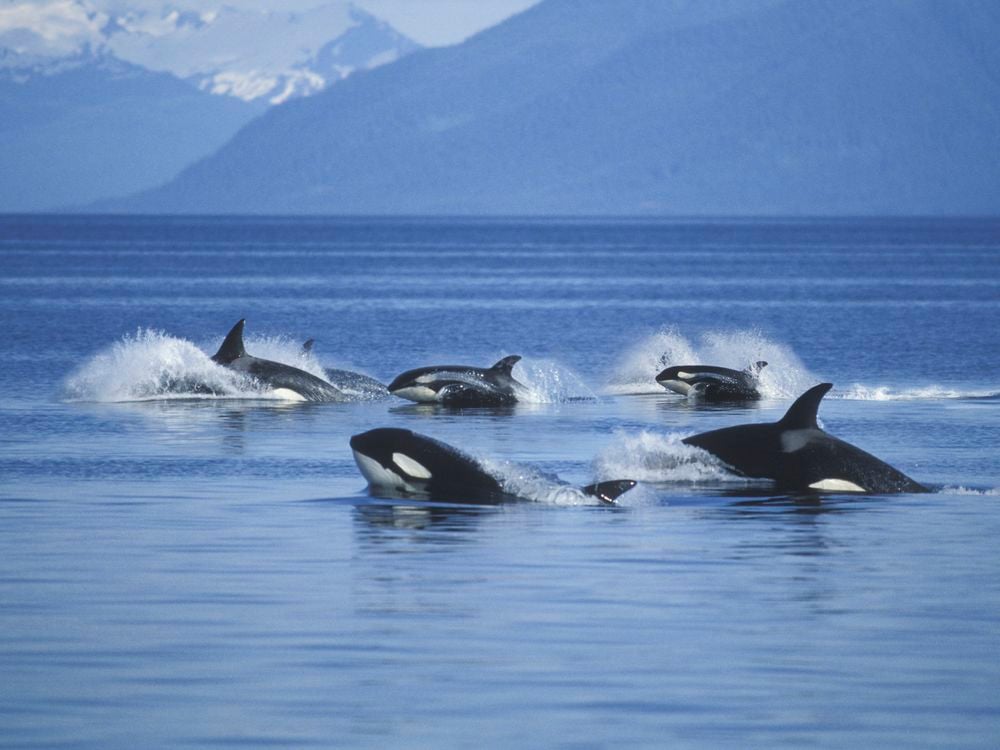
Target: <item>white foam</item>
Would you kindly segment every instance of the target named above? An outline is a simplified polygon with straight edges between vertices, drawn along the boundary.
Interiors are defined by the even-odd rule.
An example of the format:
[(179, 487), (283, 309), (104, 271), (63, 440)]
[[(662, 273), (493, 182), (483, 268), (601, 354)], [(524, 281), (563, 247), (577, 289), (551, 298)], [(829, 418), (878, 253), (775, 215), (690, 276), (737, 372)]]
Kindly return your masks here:
[(789, 347), (769, 339), (756, 329), (705, 332), (698, 343), (692, 342), (673, 328), (665, 328), (633, 345), (620, 359), (620, 364), (613, 374), (605, 391), (610, 394), (664, 393), (663, 387), (656, 383), (655, 376), (666, 367), (681, 365), (712, 365), (741, 370), (760, 359), (769, 363), (758, 375), (761, 394), (767, 398), (793, 398), (821, 380), (810, 372)]
[(545, 359), (524, 358), (515, 365), (513, 377), (525, 386), (517, 392), (519, 401), (530, 403), (557, 403), (582, 399), (596, 399), (596, 394), (577, 374), (568, 368), (552, 360)]
[(171, 398), (212, 397), (186, 389), (184, 383), (200, 383), (216, 393), (232, 396), (247, 395), (248, 385), (240, 375), (217, 365), (201, 350), (192, 343), (155, 330), (139, 329), (133, 337), (128, 335), (90, 358), (65, 380), (64, 387), (66, 396), (69, 400), (110, 402)]
[(888, 386), (870, 386), (858, 383), (854, 383), (848, 388), (831, 395), (835, 398), (850, 400), (873, 401), (902, 401), (925, 400), (976, 398), (995, 398), (1000, 396), (1000, 391), (994, 390), (963, 390), (943, 387), (937, 385), (900, 389), (895, 389)]
[(535, 468), (510, 462), (485, 459), (477, 459), (483, 469), (497, 480), (505, 492), (530, 501), (555, 505), (589, 505), (600, 504), (600, 500), (571, 485), (565, 484), (553, 476), (546, 474)]
[(285, 336), (254, 336), (244, 337), (244, 343), (247, 353), (257, 358), (266, 359), (291, 365), (310, 373), (321, 379), (326, 381), (326, 374), (318, 359), (310, 352), (303, 351), (302, 342), (293, 340)]
[(699, 364), (699, 357), (689, 341), (673, 328), (666, 328), (632, 345), (619, 359), (619, 364), (612, 376), (610, 384), (604, 389), (606, 393), (617, 394), (663, 393), (663, 389), (655, 380), (655, 376), (667, 366), (679, 364)]
[(1000, 488), (982, 489), (969, 488), (962, 486), (953, 487), (951, 486), (946, 486), (937, 491), (940, 494), (945, 494), (971, 496), (981, 496), (996, 497), (1000, 496)]
[(615, 433), (613, 443), (594, 460), (597, 476), (609, 478), (628, 478), (643, 482), (696, 484), (704, 482), (748, 482), (744, 478), (736, 476), (712, 455), (698, 448), (684, 444), (679, 434), (663, 434), (644, 431), (637, 434)]
[[(245, 398), (276, 400), (302, 400), (300, 395), (289, 392), (285, 389), (266, 390), (250, 378), (214, 363), (209, 355), (193, 343), (153, 329), (140, 329), (133, 335), (128, 335), (93, 356), (65, 379), (64, 388), (66, 398), (71, 401), (116, 402), (202, 398)], [(247, 349), (257, 357), (256, 351), (265, 351), (264, 358), (299, 364), (300, 345), (296, 350), (284, 339), (255, 339)]]

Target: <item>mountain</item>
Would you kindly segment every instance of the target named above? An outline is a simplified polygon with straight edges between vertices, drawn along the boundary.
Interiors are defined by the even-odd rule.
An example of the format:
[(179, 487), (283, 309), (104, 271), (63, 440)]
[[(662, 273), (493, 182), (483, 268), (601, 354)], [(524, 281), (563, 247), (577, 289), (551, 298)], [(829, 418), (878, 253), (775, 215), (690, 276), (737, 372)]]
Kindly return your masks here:
[(63, 0), (53, 3), (16, 3), (0, 11), (0, 211), (52, 210), (145, 190), (171, 179), (184, 167), (216, 150), (268, 105), (310, 94), (355, 72), (390, 62), (418, 46), (372, 16), (343, 1), (327, 2), (302, 13), (239, 10), (225, 5), (214, 9), (204, 2), (198, 12), (171, 6), (112, 14), (101, 12), (84, 0)]
[(207, 92), (278, 104), (292, 98), (312, 94), (356, 71), (369, 69), (395, 60), (420, 48), (417, 44), (396, 31), (392, 27), (350, 3), (342, 0), (320, 4), (306, 11), (252, 10), (224, 5), (197, 13), (169, 6), (157, 12), (134, 10), (111, 19), (106, 30), (106, 44), (117, 56), (150, 69), (171, 72)]
[(226, 146), (161, 187), (125, 201), (101, 205), (116, 210), (174, 212), (540, 214), (964, 214), (1000, 212), (1000, 4), (990, 0), (652, 0), (604, 3), (581, 0), (548, 0), (454, 47), (421, 51), (388, 66), (356, 75), (322, 93), (272, 109), (242, 129)]
[(71, 58), (89, 49), (153, 71), (170, 73), (209, 93), (277, 104), (291, 98), (312, 94), (358, 70), (374, 68), (417, 50), (420, 46), (380, 20), (346, 0), (328, 0), (302, 12), (234, 7), (216, 2), (195, 2), (184, 0), (153, 6), (131, 2), (115, 13), (99, 9), (112, 4), (104, 0), (65, 0), (38, 4), (16, 0), (11, 9), (0, 9), (0, 48), (15, 54), (56, 59)]
[(264, 107), (239, 100), (206, 94), (169, 74), (151, 72), (106, 54), (86, 51), (69, 57), (20, 59), (8, 53), (0, 59), (0, 148), (0, 212), (33, 211), (86, 203), (149, 188), (172, 178), (184, 167), (218, 148)]

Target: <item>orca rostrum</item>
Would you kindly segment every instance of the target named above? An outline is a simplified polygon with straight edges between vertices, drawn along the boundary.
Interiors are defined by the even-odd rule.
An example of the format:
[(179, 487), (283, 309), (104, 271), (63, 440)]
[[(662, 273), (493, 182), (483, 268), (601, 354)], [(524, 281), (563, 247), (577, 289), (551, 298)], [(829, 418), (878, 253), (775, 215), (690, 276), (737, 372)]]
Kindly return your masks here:
[[(424, 435), (400, 428), (377, 428), (354, 436), (349, 441), (358, 468), (374, 490), (397, 495), (424, 497), (439, 501), (472, 504), (493, 504), (520, 498), (505, 488), (502, 479), (491, 473), (476, 460), (450, 445)], [(607, 504), (613, 504), (620, 495), (635, 486), (636, 482), (631, 480), (612, 480), (582, 487), (581, 492)]]
[(823, 383), (809, 389), (794, 402), (781, 420), (773, 423), (749, 424), (718, 429), (686, 438), (683, 443), (708, 451), (741, 476), (774, 480), (778, 487), (787, 491), (854, 492), (881, 494), (892, 493), (924, 492), (928, 489), (874, 456), (828, 433), (817, 425), (817, 412), (822, 398), (833, 386), (829, 383)]

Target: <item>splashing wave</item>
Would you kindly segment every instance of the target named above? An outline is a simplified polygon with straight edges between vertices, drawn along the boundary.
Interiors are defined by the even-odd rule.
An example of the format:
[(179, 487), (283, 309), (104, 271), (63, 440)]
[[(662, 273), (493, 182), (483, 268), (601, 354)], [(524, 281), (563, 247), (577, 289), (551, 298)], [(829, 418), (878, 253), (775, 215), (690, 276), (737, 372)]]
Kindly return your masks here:
[(732, 473), (714, 457), (698, 448), (684, 444), (679, 434), (662, 434), (643, 431), (637, 434), (616, 433), (614, 442), (595, 459), (596, 473), (603, 477), (626, 477), (640, 481), (656, 483), (684, 483), (688, 484), (728, 482), (747, 483), (751, 481)]
[(287, 336), (249, 336), (244, 339), (247, 351), (256, 357), (289, 364), (322, 379), (326, 379), (325, 371), (319, 360), (313, 352), (304, 350), (301, 341), (294, 341)]
[(663, 388), (655, 382), (655, 376), (665, 367), (684, 364), (710, 364), (740, 370), (756, 360), (764, 360), (769, 363), (759, 376), (761, 394), (768, 398), (792, 398), (821, 380), (810, 372), (789, 347), (769, 339), (756, 329), (727, 332), (708, 332), (702, 335), (700, 343), (696, 345), (673, 328), (666, 328), (641, 341), (625, 353), (606, 390), (610, 394), (664, 393)]
[(483, 459), (477, 459), (484, 470), (496, 478), (505, 491), (515, 496), (535, 502), (557, 505), (592, 505), (601, 503), (598, 499), (585, 493), (581, 489), (565, 483), (554, 476), (528, 466), (511, 462)]
[[(64, 396), (71, 401), (110, 402), (203, 398), (280, 399), (270, 391), (262, 388), (251, 378), (218, 365), (201, 349), (189, 341), (152, 329), (140, 329), (133, 335), (127, 335), (85, 362), (64, 381)], [(257, 356), (287, 362), (322, 377), (322, 369), (315, 360), (301, 356), (301, 346), (281, 338), (255, 338), (248, 343), (248, 348)]]
[(554, 361), (546, 359), (524, 358), (516, 366), (515, 378), (523, 384), (524, 388), (518, 393), (519, 401), (530, 403), (556, 403), (580, 400), (596, 400), (596, 394), (575, 372)]
[(937, 491), (941, 494), (976, 496), (1000, 497), (1000, 488), (984, 489), (970, 488), (962, 486), (946, 486)]
[(993, 399), (1000, 398), (1000, 391), (992, 390), (961, 390), (941, 387), (936, 385), (904, 389), (894, 389), (887, 386), (871, 386), (855, 383), (845, 390), (830, 395), (834, 397), (849, 400), (874, 401), (900, 401), (954, 399)]

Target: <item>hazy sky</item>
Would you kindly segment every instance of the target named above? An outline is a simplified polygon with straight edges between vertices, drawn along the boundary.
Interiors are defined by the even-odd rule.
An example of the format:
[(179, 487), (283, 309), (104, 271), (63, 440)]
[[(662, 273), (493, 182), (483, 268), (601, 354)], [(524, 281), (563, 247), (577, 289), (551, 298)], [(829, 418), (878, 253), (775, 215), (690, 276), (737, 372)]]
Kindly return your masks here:
[[(166, 14), (165, 8), (204, 12), (225, 5), (239, 8), (281, 11), (303, 11), (329, 4), (346, 4), (346, 0), (16, 0), (0, 0), (0, 29), (18, 25), (39, 29), (44, 25), (46, 38), (65, 35), (76, 29), (93, 25), (97, 19), (89, 18), (94, 12), (119, 15), (135, 10)], [(458, 43), (469, 36), (535, 4), (539, 0), (352, 0), (354, 4), (385, 20), (399, 31), (420, 43), (430, 47)]]
[(509, 16), (535, 4), (540, 0), (355, 0), (357, 5), (386, 20), (399, 31), (422, 44), (430, 46), (456, 43), (482, 29), (491, 26)]

